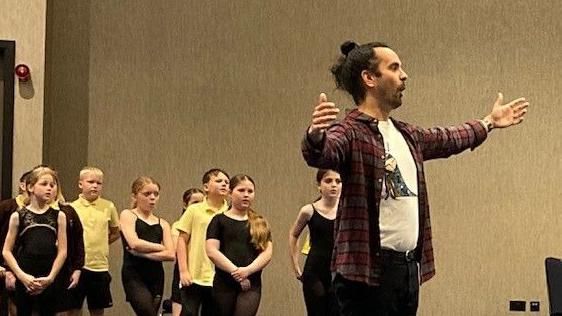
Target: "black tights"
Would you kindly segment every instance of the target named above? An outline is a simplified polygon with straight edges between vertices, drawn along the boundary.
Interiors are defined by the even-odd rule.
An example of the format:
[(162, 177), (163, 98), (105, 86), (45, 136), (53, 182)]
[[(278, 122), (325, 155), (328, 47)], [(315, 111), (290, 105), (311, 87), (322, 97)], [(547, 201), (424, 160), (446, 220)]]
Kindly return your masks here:
[(308, 276), (303, 276), (303, 292), (308, 316), (331, 316), (338, 315), (338, 311), (337, 302), (331, 286), (331, 280), (322, 280), (318, 277), (313, 275)]
[(150, 290), (145, 283), (139, 280), (128, 280), (124, 285), (126, 288), (127, 299), (131, 306), (137, 316), (154, 316), (158, 315), (160, 305), (162, 297), (161, 294), (153, 294)]
[(219, 284), (215, 281), (213, 291), (213, 297), (215, 304), (216, 312), (216, 316), (253, 316), (257, 314), (261, 298), (261, 285), (253, 285), (248, 291), (242, 291), (238, 285), (235, 287), (229, 286), (225, 284)]

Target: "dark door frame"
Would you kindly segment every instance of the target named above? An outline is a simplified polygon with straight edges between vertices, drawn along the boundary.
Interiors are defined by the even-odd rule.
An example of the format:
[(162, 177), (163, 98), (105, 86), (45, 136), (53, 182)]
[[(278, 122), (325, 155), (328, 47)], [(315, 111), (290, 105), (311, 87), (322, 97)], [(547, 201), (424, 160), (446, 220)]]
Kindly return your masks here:
[(3, 57), (0, 65), (3, 69), (4, 78), (3, 79), (4, 86), (3, 92), (2, 109), (0, 115), (2, 122), (2, 129), (0, 132), (0, 136), (2, 148), (2, 154), (0, 170), (1, 183), (0, 196), (2, 200), (12, 197), (12, 178), (13, 156), (13, 133), (14, 111), (14, 77), (13, 73), (15, 65), (15, 41), (0, 40), (0, 55)]

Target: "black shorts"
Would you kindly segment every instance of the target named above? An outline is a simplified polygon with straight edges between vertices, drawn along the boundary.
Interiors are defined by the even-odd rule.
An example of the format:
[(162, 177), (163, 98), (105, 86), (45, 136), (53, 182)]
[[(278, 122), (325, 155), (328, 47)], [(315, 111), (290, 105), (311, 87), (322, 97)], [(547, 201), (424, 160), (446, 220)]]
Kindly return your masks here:
[(85, 298), (87, 298), (88, 310), (94, 310), (108, 308), (113, 306), (112, 298), (110, 289), (111, 277), (108, 271), (96, 272), (82, 269), (82, 271), (78, 285), (76, 288), (64, 291), (68, 294), (68, 301), (69, 309), (81, 309)]

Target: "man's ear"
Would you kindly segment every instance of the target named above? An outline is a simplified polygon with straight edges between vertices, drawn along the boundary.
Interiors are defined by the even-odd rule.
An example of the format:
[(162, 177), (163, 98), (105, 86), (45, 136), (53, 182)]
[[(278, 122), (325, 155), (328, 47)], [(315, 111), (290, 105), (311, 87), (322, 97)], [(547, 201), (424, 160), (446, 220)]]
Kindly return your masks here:
[(377, 79), (377, 78), (374, 74), (367, 70), (363, 70), (361, 73), (361, 77), (364, 84), (368, 87), (372, 88), (376, 86), (378, 82)]

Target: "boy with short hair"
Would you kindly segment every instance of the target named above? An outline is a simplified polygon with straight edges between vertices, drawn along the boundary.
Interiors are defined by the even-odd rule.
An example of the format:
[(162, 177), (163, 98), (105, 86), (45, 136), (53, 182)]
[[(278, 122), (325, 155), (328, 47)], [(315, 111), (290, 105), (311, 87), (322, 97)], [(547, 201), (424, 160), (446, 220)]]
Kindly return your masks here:
[(104, 315), (104, 309), (113, 305), (110, 289), (111, 277), (109, 273), (109, 245), (119, 238), (119, 217), (116, 208), (112, 202), (101, 197), (103, 186), (103, 172), (97, 167), (84, 167), (81, 171), (78, 185), (81, 191), (78, 199), (71, 203), (78, 214), (83, 227), (84, 234), (85, 262), (79, 282), (72, 296), (73, 310), (68, 314), (73, 315), (79, 315), (84, 299), (87, 298), (90, 315)]
[(180, 284), (175, 286), (181, 286), (182, 315), (198, 315), (201, 307), (201, 316), (213, 315), (212, 287), (214, 275), (214, 268), (212, 263), (205, 252), (206, 234), (207, 227), (213, 216), (228, 210), (228, 204), (226, 198), (229, 192), (229, 176), (224, 170), (214, 168), (208, 171), (202, 176), (203, 188), (206, 194), (203, 202), (190, 205), (186, 210), (178, 222), (177, 228), (180, 232), (177, 245), (177, 257), (180, 274)]

